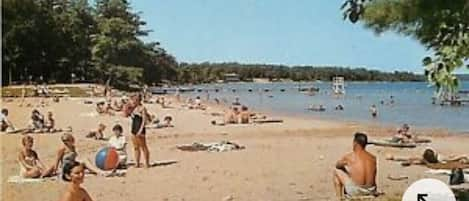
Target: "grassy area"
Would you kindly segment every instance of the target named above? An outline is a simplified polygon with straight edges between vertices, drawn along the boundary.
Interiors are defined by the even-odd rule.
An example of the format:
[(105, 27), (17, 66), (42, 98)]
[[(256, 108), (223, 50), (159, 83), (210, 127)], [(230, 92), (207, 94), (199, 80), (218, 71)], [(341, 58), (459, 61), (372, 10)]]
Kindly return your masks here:
[[(71, 97), (88, 97), (90, 96), (84, 88), (76, 87), (49, 87), (49, 89), (52, 93), (53, 90), (58, 90), (62, 91), (66, 89), (70, 93), (66, 93)], [(2, 87), (1, 91), (2, 93), (2, 97), (21, 97), (21, 88)], [(26, 96), (29, 97), (33, 96), (34, 92), (32, 88), (26, 88)]]

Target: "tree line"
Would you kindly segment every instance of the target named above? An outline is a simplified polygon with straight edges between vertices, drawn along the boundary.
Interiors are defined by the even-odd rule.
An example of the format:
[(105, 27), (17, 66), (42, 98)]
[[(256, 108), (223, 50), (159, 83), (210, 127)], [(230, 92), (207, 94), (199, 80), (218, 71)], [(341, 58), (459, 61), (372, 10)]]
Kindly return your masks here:
[(317, 80), (326, 81), (330, 81), (335, 76), (343, 76), (346, 80), (355, 81), (421, 81), (425, 79), (422, 75), (418, 75), (408, 72), (401, 72), (397, 71), (391, 72), (385, 72), (374, 70), (370, 70), (363, 68), (354, 68), (334, 66), (294, 66), (280, 65), (258, 64), (221, 63), (213, 63), (206, 62), (202, 63), (180, 63), (178, 67), (178, 74), (177, 81), (181, 83), (209, 83), (224, 79), (224, 75), (230, 73), (237, 73), (241, 81), (251, 81), (255, 78), (264, 78), (272, 81), (284, 79), (289, 79), (293, 81), (313, 81)]
[(177, 64), (175, 58), (161, 47), (158, 42), (144, 42), (141, 38), (147, 36), (150, 31), (144, 29), (145, 22), (141, 18), (139, 13), (132, 10), (127, 0), (96, 0), (92, 6), (87, 0), (3, 0), (2, 7), (3, 16), (2, 25), (2, 79), (3, 85), (28, 81), (69, 83), (75, 81), (83, 81), (103, 83), (108, 82), (117, 87), (124, 88), (133, 82), (148, 83), (161, 79), (163, 74), (170, 74)]

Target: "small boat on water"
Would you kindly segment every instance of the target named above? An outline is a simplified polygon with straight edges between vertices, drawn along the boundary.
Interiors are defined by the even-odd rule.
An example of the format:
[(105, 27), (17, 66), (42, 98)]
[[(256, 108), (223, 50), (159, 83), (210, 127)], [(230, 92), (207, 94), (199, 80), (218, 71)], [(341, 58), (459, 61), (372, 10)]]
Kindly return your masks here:
[(315, 92), (319, 92), (320, 90), (319, 88), (315, 87), (307, 87), (305, 88), (299, 88), (298, 90), (301, 92), (308, 92), (306, 93)]

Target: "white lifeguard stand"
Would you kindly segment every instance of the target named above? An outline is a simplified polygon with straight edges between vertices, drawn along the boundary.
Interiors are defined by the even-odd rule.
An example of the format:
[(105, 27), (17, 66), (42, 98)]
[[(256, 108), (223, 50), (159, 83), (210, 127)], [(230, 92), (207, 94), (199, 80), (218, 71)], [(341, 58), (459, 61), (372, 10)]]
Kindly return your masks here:
[(344, 77), (338, 76), (334, 77), (333, 76), (332, 85), (332, 89), (335, 94), (339, 94), (340, 95), (345, 94), (345, 82)]

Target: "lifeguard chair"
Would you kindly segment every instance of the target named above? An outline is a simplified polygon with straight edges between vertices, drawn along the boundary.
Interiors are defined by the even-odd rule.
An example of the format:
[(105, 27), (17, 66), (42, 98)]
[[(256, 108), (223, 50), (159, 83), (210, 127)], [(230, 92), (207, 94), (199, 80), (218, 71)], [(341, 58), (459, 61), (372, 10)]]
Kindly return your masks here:
[(332, 89), (335, 94), (341, 95), (345, 94), (345, 84), (344, 77), (336, 76), (337, 77), (333, 77), (332, 84)]

